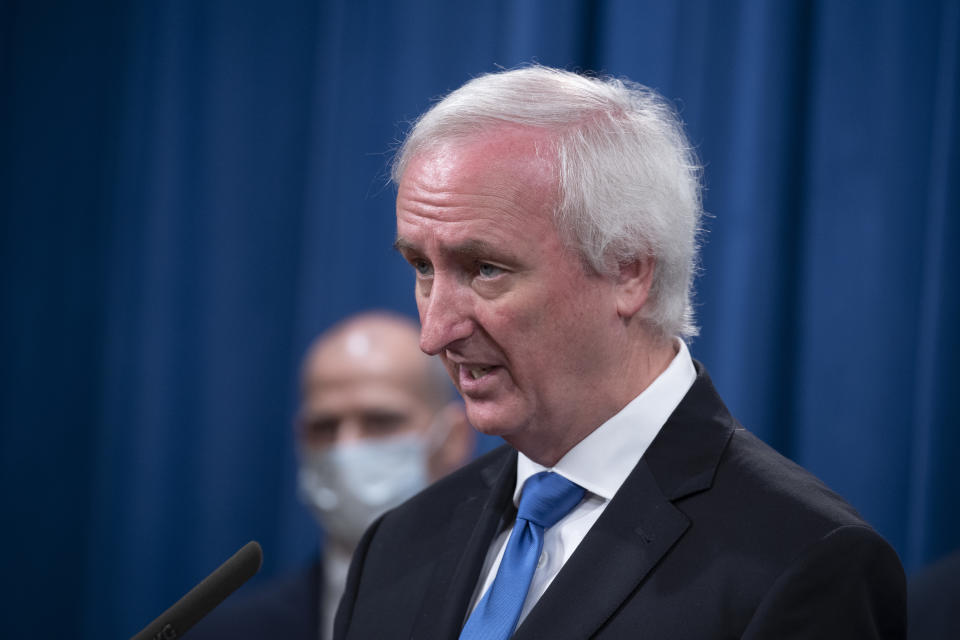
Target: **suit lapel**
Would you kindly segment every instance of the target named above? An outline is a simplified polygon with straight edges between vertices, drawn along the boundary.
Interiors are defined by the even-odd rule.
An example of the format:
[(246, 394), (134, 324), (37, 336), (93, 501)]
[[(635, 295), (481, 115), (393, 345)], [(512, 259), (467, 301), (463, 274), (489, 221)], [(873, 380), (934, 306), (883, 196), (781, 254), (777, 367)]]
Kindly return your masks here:
[(699, 363), (695, 363), (699, 372), (695, 383), (600, 517), (515, 634), (515, 640), (531, 640), (536, 638), (583, 639), (593, 635), (629, 596), (642, 586), (643, 581), (682, 536), (691, 523), (687, 517), (673, 502), (709, 488), (721, 456), (736, 426)]
[(555, 638), (583, 639), (590, 636), (634, 590), (689, 526), (689, 520), (663, 497), (646, 463), (641, 460), (628, 479), (632, 490), (618, 493), (517, 631), (514, 639)]
[(443, 547), (438, 550), (438, 558), (413, 631), (410, 637), (418, 639), (447, 639), (458, 637), (490, 544), (501, 527), (502, 519), (510, 513), (516, 477), (516, 452), (505, 447), (505, 454), (497, 457), (481, 471), (482, 488), (462, 501), (451, 516)]

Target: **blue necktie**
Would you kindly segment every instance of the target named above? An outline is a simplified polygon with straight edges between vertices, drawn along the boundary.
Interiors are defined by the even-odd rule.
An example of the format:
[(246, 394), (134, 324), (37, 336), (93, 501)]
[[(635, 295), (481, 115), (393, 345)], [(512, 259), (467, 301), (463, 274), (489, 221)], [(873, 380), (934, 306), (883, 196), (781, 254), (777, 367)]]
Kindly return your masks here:
[(583, 488), (555, 473), (541, 472), (529, 477), (523, 488), (516, 521), (496, 576), (490, 587), (468, 619), (460, 635), (460, 640), (506, 640), (511, 636), (516, 626), (535, 570), (542, 550), (545, 530), (555, 524), (580, 502), (585, 492)]

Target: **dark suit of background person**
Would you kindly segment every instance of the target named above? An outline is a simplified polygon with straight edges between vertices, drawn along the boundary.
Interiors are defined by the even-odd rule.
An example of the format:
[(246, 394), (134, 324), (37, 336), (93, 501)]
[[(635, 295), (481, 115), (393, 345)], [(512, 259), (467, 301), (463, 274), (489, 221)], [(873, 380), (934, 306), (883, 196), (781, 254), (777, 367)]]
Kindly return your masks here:
[(189, 632), (192, 639), (278, 638), (311, 640), (330, 638), (336, 604), (340, 598), (351, 553), (365, 528), (383, 511), (402, 502), (433, 480), (460, 466), (469, 456), (473, 440), (459, 403), (451, 401), (452, 389), (443, 370), (418, 349), (418, 329), (412, 321), (383, 313), (367, 313), (349, 318), (319, 337), (307, 352), (302, 371), (301, 405), (296, 430), (300, 461), (300, 491), (327, 533), (323, 553), (307, 567), (232, 596)]
[(949, 640), (960, 638), (960, 551), (955, 551), (911, 577), (909, 585), (909, 639), (914, 640)]
[[(628, 475), (610, 496), (590, 492), (553, 526), (556, 541), (575, 528), (578, 510), (601, 501), (604, 509), (549, 584), (542, 593), (511, 598), (530, 610), (515, 628), (515, 638), (904, 638), (906, 582), (896, 553), (842, 498), (743, 429), (728, 413), (702, 366), (693, 364), (679, 337), (694, 334), (689, 295), (696, 256), (695, 236), (700, 212), (698, 169), (680, 125), (661, 99), (643, 88), (536, 67), (479, 77), (444, 99), (418, 120), (395, 161), (393, 177), (398, 184), (396, 246), (415, 270), (422, 350), (440, 356), (465, 400), (468, 419), (479, 431), (503, 436), (507, 443), (376, 520), (357, 547), (335, 625), (334, 638), (457, 638), (497, 567), (496, 552), (515, 521), (519, 472), (536, 468), (586, 477), (619, 463)], [(541, 554), (532, 583), (558, 554)], [(639, 447), (631, 444), (636, 433), (652, 426), (652, 436)], [(606, 439), (611, 433), (632, 452), (628, 457)]]

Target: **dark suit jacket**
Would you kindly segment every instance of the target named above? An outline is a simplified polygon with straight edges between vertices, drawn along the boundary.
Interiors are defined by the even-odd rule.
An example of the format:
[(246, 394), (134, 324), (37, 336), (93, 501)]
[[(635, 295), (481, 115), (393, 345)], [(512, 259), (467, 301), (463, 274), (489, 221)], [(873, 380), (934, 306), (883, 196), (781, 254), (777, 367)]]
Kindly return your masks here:
[[(742, 428), (728, 412), (699, 364), (696, 382), (585, 538), (514, 635), (519, 639), (646, 638), (694, 639), (731, 638), (904, 638), (906, 624), (905, 577), (896, 553), (846, 502), (809, 473), (783, 457)], [(354, 556), (345, 593), (336, 617), (335, 639), (456, 638), (462, 626), (487, 550), (495, 534), (512, 521), (516, 452), (503, 446), (441, 481), (375, 522), (366, 534)]]
[(317, 640), (320, 622), (319, 608), (322, 579), (322, 564), (319, 560), (298, 572), (276, 578), (248, 591), (241, 590), (231, 596), (190, 630), (186, 635), (190, 640), (255, 640), (276, 638), (286, 640)]
[(960, 609), (960, 549), (912, 576), (909, 585), (909, 640), (955, 640), (960, 638), (960, 618), (957, 613)]

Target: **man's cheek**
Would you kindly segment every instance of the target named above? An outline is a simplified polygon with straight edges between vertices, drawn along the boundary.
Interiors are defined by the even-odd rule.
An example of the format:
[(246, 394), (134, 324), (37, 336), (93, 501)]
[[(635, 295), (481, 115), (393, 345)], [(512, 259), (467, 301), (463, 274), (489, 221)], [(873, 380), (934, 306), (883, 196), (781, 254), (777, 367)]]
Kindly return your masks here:
[(521, 305), (503, 305), (494, 310), (491, 315), (491, 328), (501, 328), (493, 339), (497, 341), (508, 341), (518, 337), (522, 340), (529, 340), (534, 338), (545, 329), (543, 323), (545, 314), (542, 302), (536, 301)]
[(455, 387), (459, 389), (458, 380), (458, 374), (456, 365), (448, 360), (445, 356), (441, 355), (435, 357), (440, 357), (445, 368)]

